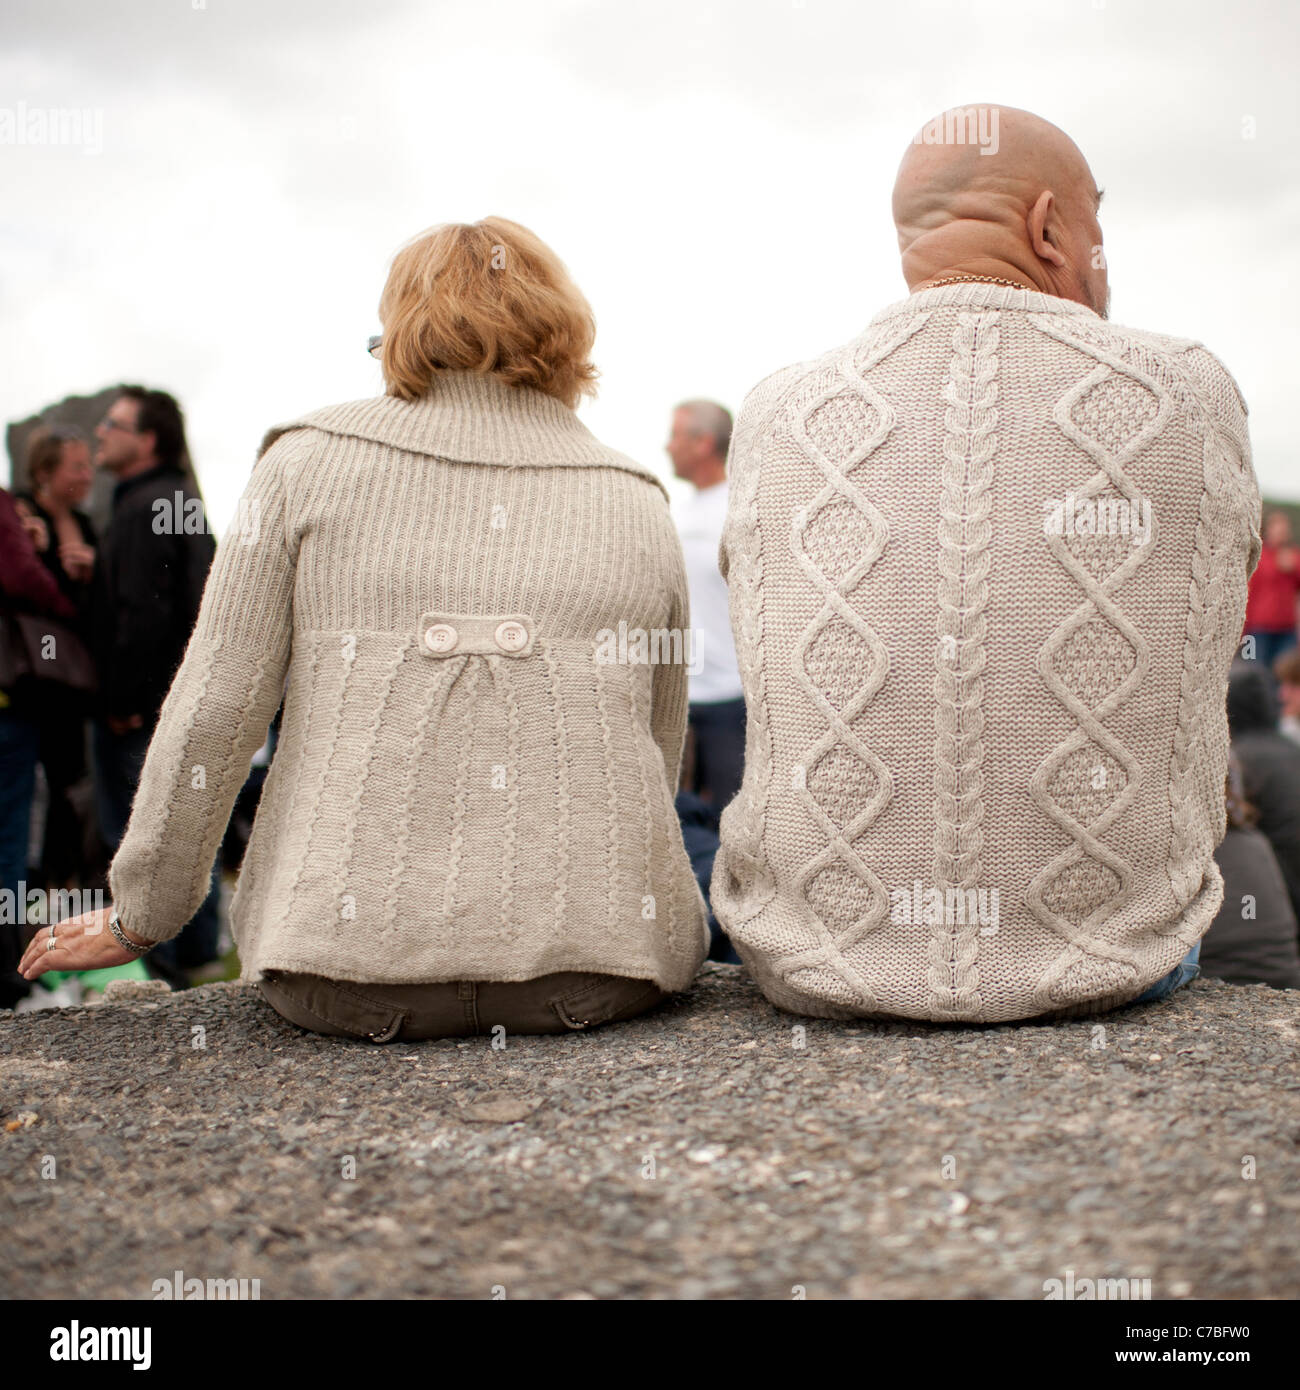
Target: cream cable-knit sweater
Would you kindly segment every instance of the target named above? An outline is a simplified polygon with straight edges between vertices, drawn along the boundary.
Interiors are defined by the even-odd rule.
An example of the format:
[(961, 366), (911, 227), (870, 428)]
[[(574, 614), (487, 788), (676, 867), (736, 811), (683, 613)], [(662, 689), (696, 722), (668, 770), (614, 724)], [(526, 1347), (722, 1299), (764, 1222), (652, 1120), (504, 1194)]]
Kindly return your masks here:
[(245, 980), (270, 967), (356, 981), (520, 980), (556, 971), (592, 971), (651, 979), (669, 991), (686, 987), (707, 952), (707, 923), (672, 805), (687, 720), (684, 665), (618, 663), (609, 632), (687, 628), (688, 604), (683, 560), (662, 485), (644, 468), (598, 442), (569, 408), (543, 393), (470, 372), (440, 375), (430, 396), (411, 404), (386, 397), (328, 408), (268, 432), (233, 525), (218, 550), (193, 634), (163, 708), (109, 886), (125, 927), (155, 941), (174, 936), (197, 908), (235, 798), (288, 680), (283, 728), (230, 911)]
[(1250, 460), (1245, 407), (1230, 375), (1201, 345), (1112, 325), (1076, 302), (986, 283), (923, 290), (879, 313), (860, 337), (816, 361), (777, 372), (749, 393), (738, 420), (730, 463), (731, 501), (721, 552), (749, 714), (744, 788), (725, 813), (712, 886), (713, 907), (770, 1000), (786, 1009), (816, 1015), (995, 1021), (1125, 1003), (1168, 972), (1208, 928), (1223, 894), (1212, 851), (1224, 832), (1227, 672), (1242, 625), (1247, 579), (1258, 558), (1260, 503)]

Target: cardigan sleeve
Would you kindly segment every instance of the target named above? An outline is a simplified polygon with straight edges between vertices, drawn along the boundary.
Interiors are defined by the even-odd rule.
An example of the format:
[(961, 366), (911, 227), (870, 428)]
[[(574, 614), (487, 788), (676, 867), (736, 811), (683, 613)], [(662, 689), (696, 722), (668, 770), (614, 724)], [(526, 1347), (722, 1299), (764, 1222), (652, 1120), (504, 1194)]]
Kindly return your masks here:
[(290, 472), (306, 447), (299, 432), (284, 436), (259, 458), (239, 503), (238, 513), (217, 551), (203, 591), (197, 619), (183, 659), (165, 699), (145, 761), (126, 834), (109, 870), (109, 892), (125, 928), (153, 942), (165, 941), (180, 932), (207, 895), (211, 869), (235, 801), (280, 700), (290, 657), (296, 551), (289, 504)]
[[(663, 756), (670, 791), (676, 795), (685, 740), (688, 714), (687, 665), (683, 662), (658, 663), (653, 668), (651, 721), (652, 735)], [(692, 656), (697, 635), (689, 632), (690, 613), (688, 585), (680, 539), (664, 504), (662, 511), (662, 552), (667, 571), (669, 598), (668, 630), (682, 633), (683, 658)]]

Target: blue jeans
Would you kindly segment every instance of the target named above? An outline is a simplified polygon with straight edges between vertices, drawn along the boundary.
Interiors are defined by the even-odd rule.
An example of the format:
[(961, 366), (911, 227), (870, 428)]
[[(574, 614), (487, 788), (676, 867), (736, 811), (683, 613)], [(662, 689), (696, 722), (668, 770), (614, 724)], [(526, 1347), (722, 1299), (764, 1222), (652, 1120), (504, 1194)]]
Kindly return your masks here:
[(746, 727), (746, 705), (743, 697), (732, 700), (709, 703), (691, 703), (688, 707), (688, 724), (694, 735), (693, 785), (684, 788), (710, 803), (719, 815), (739, 790), (743, 776)]
[[(27, 876), (31, 816), (40, 728), (35, 721), (4, 708), (0, 714), (0, 888), (14, 895), (10, 901), (14, 910), (4, 915), (17, 918), (17, 895)], [(9, 1008), (28, 993), (29, 986), (16, 971), (25, 943), (26, 930), (14, 921), (0, 923), (0, 1007)]]
[[(95, 767), (96, 802), (101, 834), (110, 855), (115, 855), (126, 832), (132, 804), (154, 728), (133, 729), (122, 735), (114, 735), (103, 720), (95, 719), (92, 732)], [(213, 860), (209, 890), (198, 910), (177, 936), (156, 946), (145, 958), (147, 965), (157, 964), (164, 978), (174, 978), (179, 970), (198, 967), (217, 959), (219, 942), (219, 903), (221, 852)]]
[(710, 900), (710, 884), (716, 853), (719, 846), (719, 809), (689, 791), (680, 791), (674, 800), (685, 848), (708, 911), (708, 923), (711, 941), (708, 959), (728, 963), (740, 963), (740, 958), (712, 912)]
[(1255, 643), (1255, 660), (1262, 664), (1271, 675), (1273, 663), (1277, 657), (1297, 644), (1296, 630), (1276, 631), (1257, 629), (1246, 632), (1245, 636), (1253, 638)]
[(1168, 974), (1157, 981), (1136, 999), (1130, 1002), (1135, 1004), (1153, 1002), (1169, 996), (1177, 989), (1195, 979), (1200, 973), (1199, 961), (1200, 941), (1198, 941), (1179, 964), (1174, 967)]

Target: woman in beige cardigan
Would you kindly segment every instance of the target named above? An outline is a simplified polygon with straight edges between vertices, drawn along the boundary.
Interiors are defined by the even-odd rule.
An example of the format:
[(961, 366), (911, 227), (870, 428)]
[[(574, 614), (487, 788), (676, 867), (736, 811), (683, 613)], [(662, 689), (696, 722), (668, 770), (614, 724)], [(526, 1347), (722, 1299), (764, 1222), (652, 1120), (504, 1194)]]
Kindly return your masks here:
[(672, 808), (686, 721), (687, 592), (682, 558), (662, 485), (647, 469), (597, 442), (573, 411), (594, 380), (592, 312), (554, 254), (524, 227), (495, 218), (426, 232), (396, 256), (380, 302), (385, 396), (324, 409), (269, 431), (209, 579), (188, 648), (162, 710), (124, 839), (108, 875), (113, 907), (39, 931), (23, 959), (23, 974), (114, 965), (177, 933), (198, 906), (235, 797), (288, 681), (282, 731), (230, 911), (243, 970), (281, 1015), (315, 1032), (385, 1040), (489, 1032), (561, 1032), (634, 1016), (691, 982), (708, 948), (705, 914)]

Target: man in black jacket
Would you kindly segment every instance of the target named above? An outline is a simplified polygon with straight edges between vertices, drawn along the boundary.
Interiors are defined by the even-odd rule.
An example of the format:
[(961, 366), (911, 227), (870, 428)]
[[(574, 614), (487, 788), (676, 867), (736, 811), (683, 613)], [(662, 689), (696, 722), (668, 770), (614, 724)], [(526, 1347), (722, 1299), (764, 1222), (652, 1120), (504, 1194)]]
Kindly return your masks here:
[[(96, 429), (96, 463), (116, 476), (112, 517), (98, 547), (92, 596), (92, 634), (101, 680), (101, 707), (93, 730), (100, 829), (110, 853), (115, 853), (125, 833), (134, 795), (159, 712), (190, 637), (215, 549), (200, 499), (188, 489), (182, 467), (185, 445), (183, 418), (175, 399), (165, 392), (127, 385)], [(147, 966), (175, 985), (181, 981), (179, 970), (198, 967), (216, 958), (218, 939), (219, 856), (207, 898), (180, 935), (145, 956)]]

